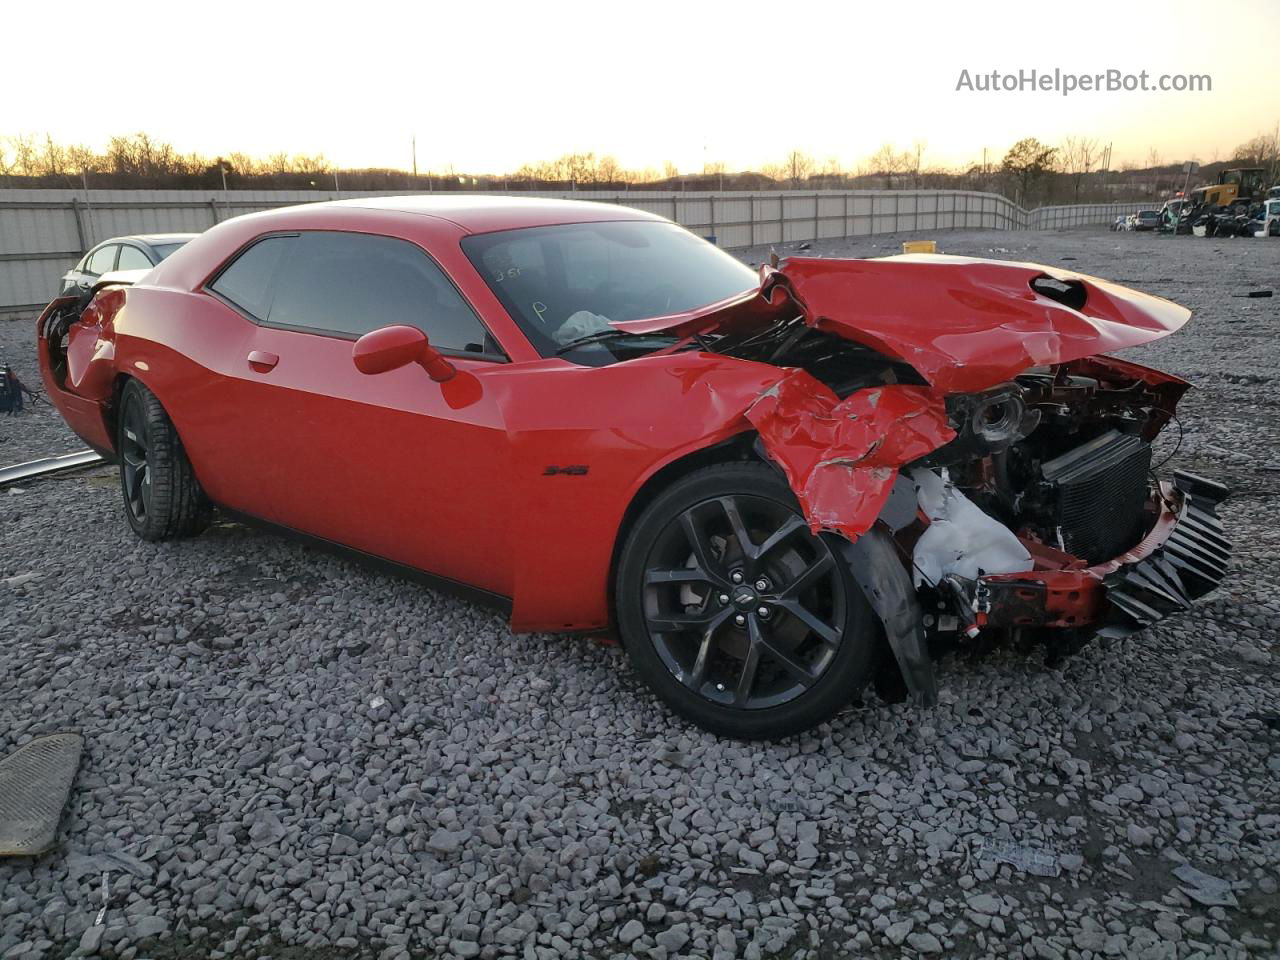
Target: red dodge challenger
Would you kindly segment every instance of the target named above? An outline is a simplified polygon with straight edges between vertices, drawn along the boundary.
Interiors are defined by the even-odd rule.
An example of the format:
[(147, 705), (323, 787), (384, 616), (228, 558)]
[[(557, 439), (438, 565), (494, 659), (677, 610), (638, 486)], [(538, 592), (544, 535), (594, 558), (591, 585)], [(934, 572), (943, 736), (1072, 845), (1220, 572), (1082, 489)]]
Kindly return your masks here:
[(196, 238), (130, 286), (104, 286), (91, 301), (58, 298), (38, 320), (39, 353), (46, 390), (74, 431), (119, 466), (126, 520), (147, 541), (199, 534), (217, 508), (381, 559), (505, 608), (516, 631), (617, 631), (638, 673), (676, 713), (713, 732), (743, 738), (783, 737), (829, 719), (874, 679), (882, 692), (930, 704), (937, 696), (931, 653), (943, 645), (1040, 640), (1057, 656), (1096, 634), (1123, 635), (1185, 608), (1223, 579), (1230, 552), (1214, 509), (1227, 489), (1186, 472), (1155, 480), (1151, 445), (1189, 384), (1168, 374), (1100, 354), (1167, 336), (1190, 317), (1183, 307), (1094, 278), (1031, 264), (929, 255), (854, 261), (796, 257), (754, 270), (667, 220), (619, 205), (467, 196), (354, 200), (282, 209), (228, 220)]

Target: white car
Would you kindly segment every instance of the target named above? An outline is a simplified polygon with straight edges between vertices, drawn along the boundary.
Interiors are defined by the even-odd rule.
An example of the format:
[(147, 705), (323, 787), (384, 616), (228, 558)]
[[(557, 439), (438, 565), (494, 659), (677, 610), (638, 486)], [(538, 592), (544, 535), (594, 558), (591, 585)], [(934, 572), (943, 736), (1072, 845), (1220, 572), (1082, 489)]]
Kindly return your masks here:
[(1261, 238), (1271, 236), (1280, 236), (1280, 197), (1264, 201), (1260, 216), (1251, 221), (1255, 228), (1253, 233), (1254, 237)]

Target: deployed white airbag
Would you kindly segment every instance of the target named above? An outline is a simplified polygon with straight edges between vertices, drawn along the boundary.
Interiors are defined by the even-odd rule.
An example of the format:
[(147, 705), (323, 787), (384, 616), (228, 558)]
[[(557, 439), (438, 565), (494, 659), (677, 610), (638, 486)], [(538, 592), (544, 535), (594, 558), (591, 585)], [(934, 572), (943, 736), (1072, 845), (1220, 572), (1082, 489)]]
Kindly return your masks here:
[(948, 575), (953, 573), (971, 581), (984, 574), (1014, 573), (1032, 569), (1033, 562), (1026, 548), (1008, 528), (984, 512), (951, 483), (932, 470), (916, 469), (910, 475), (916, 486), (919, 506), (931, 522), (917, 542), (913, 552), (914, 580), (917, 587), (924, 583), (936, 586)]
[(608, 318), (586, 310), (579, 310), (570, 316), (554, 334), (555, 339), (562, 344), (566, 344), (574, 340), (611, 329), (611, 324)]

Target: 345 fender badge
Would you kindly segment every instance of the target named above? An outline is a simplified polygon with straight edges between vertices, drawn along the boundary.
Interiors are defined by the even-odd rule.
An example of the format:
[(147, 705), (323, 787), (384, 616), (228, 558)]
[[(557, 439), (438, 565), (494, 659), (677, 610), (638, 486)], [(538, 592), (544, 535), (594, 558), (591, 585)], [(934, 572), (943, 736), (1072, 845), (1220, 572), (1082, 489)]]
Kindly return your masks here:
[(563, 466), (549, 465), (544, 469), (543, 476), (563, 475), (576, 476), (587, 475), (589, 467), (585, 465), (571, 465)]

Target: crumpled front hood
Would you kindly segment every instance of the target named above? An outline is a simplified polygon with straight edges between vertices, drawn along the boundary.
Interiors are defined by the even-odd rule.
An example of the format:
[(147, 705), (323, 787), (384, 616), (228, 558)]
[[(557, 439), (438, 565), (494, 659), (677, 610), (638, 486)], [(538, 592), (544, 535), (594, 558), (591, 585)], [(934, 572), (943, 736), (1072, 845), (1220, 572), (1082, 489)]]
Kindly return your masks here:
[(1172, 302), (1087, 275), (1036, 264), (939, 255), (908, 255), (874, 259), (788, 258), (778, 268), (762, 267), (762, 283), (756, 294), (680, 316), (616, 324), (631, 332), (701, 333), (747, 327), (767, 316), (777, 321), (800, 312), (810, 326), (865, 345), (913, 367), (940, 393), (974, 392), (1008, 380), (1031, 367), (1066, 362), (1149, 342), (1178, 330), (1190, 316), (1190, 311)]
[(934, 388), (946, 393), (979, 390), (1008, 380), (1031, 367), (1066, 362), (1149, 342), (1176, 331), (1190, 318), (1190, 311), (1174, 303), (1097, 278), (1042, 265), (934, 255), (910, 255), (871, 260), (788, 259), (779, 272), (811, 326), (869, 345), (914, 367)]

